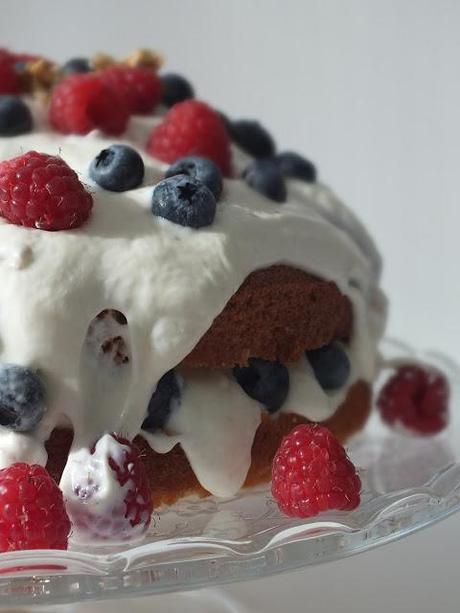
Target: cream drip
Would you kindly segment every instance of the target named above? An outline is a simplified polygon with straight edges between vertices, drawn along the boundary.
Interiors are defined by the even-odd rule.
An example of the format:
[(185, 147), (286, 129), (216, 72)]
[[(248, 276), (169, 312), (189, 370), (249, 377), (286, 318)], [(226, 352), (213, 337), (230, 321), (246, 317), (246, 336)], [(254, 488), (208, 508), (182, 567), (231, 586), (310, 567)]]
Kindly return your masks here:
[[(37, 461), (45, 462), (42, 444), (56, 424), (68, 419), (76, 430), (71, 460), (106, 432), (117, 431), (131, 438), (139, 433), (149, 399), (161, 375), (178, 364), (193, 348), (250, 272), (277, 263), (287, 263), (334, 282), (353, 301), (354, 331), (349, 351), (353, 371), (346, 389), (329, 396), (320, 389), (305, 360), (291, 369), (291, 391), (283, 410), (296, 412), (314, 420), (323, 420), (333, 414), (351, 384), (358, 379), (373, 380), (377, 343), (384, 327), (386, 302), (378, 286), (381, 261), (370, 236), (348, 208), (324, 185), (288, 181), (288, 202), (279, 206), (255, 192), (239, 180), (226, 180), (213, 226), (196, 231), (152, 216), (149, 206), (153, 185), (162, 178), (165, 165), (143, 154), (146, 170), (143, 187), (120, 194), (105, 191), (90, 181), (87, 171), (92, 158), (113, 142), (96, 131), (86, 136), (65, 136), (47, 131), (45, 119), (34, 109), (36, 124), (42, 131), (18, 137), (0, 139), (0, 159), (7, 159), (32, 149), (62, 156), (94, 194), (94, 209), (90, 221), (79, 230), (51, 233), (17, 227), (0, 220), (0, 273), (3, 287), (0, 296), (0, 360), (38, 368), (48, 390), (48, 412), (36, 433), (20, 436), (0, 427), (0, 449), (13, 449), (0, 457), (7, 464), (26, 439)], [(164, 453), (180, 441), (201, 484), (217, 496), (233, 495), (241, 485), (249, 467), (251, 444), (260, 419), (260, 406), (245, 395), (227, 373), (190, 374), (180, 409), (174, 412), (166, 433), (146, 435), (153, 448)], [(97, 314), (108, 308), (118, 309), (129, 319), (130, 365), (115, 376), (101, 361), (99, 371), (83, 349), (88, 326)], [(141, 149), (156, 118), (134, 117), (122, 142), (136, 143)], [(244, 165), (245, 154), (239, 154), (236, 166)]]
[(194, 471), (204, 488), (216, 495), (224, 497), (234, 495), (241, 487), (245, 479), (251, 459), (250, 455), (253, 439), (261, 418), (261, 409), (259, 404), (247, 396), (240, 387), (232, 378), (230, 373), (188, 371), (182, 374), (185, 382), (182, 392), (181, 406), (173, 412), (167, 426), (168, 434), (162, 433), (154, 434), (142, 433), (157, 452), (164, 453), (170, 451), (177, 443), (181, 444), (188, 458), (192, 459)]

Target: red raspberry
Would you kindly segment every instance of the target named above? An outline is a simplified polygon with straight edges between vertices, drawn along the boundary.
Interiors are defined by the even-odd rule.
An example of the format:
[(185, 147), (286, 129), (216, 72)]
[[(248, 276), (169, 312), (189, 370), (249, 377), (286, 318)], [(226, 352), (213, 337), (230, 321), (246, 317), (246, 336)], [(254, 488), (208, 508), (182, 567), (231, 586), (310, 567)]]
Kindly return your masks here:
[(272, 468), (272, 493), (282, 512), (289, 516), (307, 518), (332, 509), (343, 510), (351, 510), (359, 505), (361, 482), (354, 465), (349, 459), (343, 447), (327, 428), (316, 424), (303, 424), (294, 428), (283, 440), (274, 458)]
[(66, 78), (54, 88), (51, 99), (49, 111), (50, 122), (59, 132), (66, 133), (86, 134), (94, 129), (100, 129), (107, 134), (114, 135), (119, 135), (125, 130), (129, 117), (128, 111), (124, 102), (117, 91), (105, 84), (96, 73), (74, 74)]
[(33, 62), (41, 60), (45, 60), (48, 61), (47, 59), (42, 56), (35, 55), (26, 53), (13, 53), (15, 54), (11, 54), (12, 59), (13, 57), (14, 63), (22, 63)]
[(164, 119), (152, 132), (146, 150), (153, 156), (165, 162), (171, 163), (180, 158), (189, 155), (197, 155), (209, 158), (217, 164), (225, 176), (229, 176), (231, 172), (231, 154), (230, 143), (226, 128), (219, 114), (206, 104), (196, 100), (187, 100), (173, 106)]
[(393, 376), (386, 383), (379, 394), (377, 405), (384, 421), (391, 425), (400, 425), (413, 432), (424, 435), (436, 434), (445, 428), (448, 422), (448, 411), (449, 389), (448, 382), (442, 374), (436, 371), (432, 371), (413, 365), (406, 365), (399, 368)]
[(19, 62), (28, 62), (37, 61), (45, 58), (41, 56), (31, 54), (27, 53), (15, 53), (8, 50), (4, 48), (0, 48), (0, 62), (6, 61), (12, 65), (13, 65)]
[(8, 49), (0, 48), (0, 94), (18, 94), (23, 88), (20, 74), (21, 70), (17, 68), (18, 64), (39, 60), (42, 57), (21, 53), (11, 53)]
[(124, 101), (129, 112), (133, 114), (145, 114), (150, 113), (160, 100), (162, 92), (162, 86), (161, 81), (155, 72), (151, 69), (144, 67), (132, 67), (119, 65), (107, 68), (99, 73), (101, 80), (116, 91)]
[[(71, 492), (64, 484), (68, 511), (74, 525), (76, 539), (81, 541), (98, 540), (123, 541), (144, 535), (150, 524), (153, 504), (148, 478), (137, 448), (128, 440), (116, 435), (106, 435), (100, 439), (90, 451), (84, 449), (77, 453), (72, 464), (66, 468), (62, 483), (70, 483)], [(69, 476), (65, 476), (70, 467)]]
[(9, 59), (11, 57), (11, 53), (10, 52), (7, 48), (1, 47), (0, 48), (0, 62), (2, 62)]
[(61, 158), (38, 152), (31, 151), (23, 155), (0, 163), (0, 215), (13, 224), (45, 230), (58, 230), (73, 229), (79, 227), (89, 218), (92, 206), (92, 197), (80, 182), (77, 175)]
[(14, 67), (14, 63), (11, 63), (10, 59), (6, 59), (0, 58), (0, 94), (17, 94), (20, 90), (20, 81), (19, 76)]
[(9, 551), (29, 549), (67, 549), (68, 537), (71, 526), (64, 504), (62, 493), (56, 483), (42, 466), (17, 463), (0, 471), (0, 551), (4, 552)]

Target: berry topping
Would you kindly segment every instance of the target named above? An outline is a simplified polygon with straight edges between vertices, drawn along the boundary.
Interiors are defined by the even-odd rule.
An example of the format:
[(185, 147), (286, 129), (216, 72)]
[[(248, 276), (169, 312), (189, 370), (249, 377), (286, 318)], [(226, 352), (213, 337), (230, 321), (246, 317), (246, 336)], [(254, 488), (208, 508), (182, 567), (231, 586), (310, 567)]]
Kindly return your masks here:
[(61, 70), (64, 75), (78, 74), (82, 73), (86, 73), (91, 71), (91, 67), (88, 59), (83, 57), (76, 57), (68, 60), (62, 65)]
[(272, 157), (275, 152), (275, 144), (272, 137), (268, 132), (258, 121), (250, 120), (237, 120), (230, 123), (230, 133), (233, 141), (241, 148), (252, 156), (258, 158)]
[(35, 549), (67, 549), (68, 537), (71, 526), (65, 507), (62, 494), (58, 486), (44, 468), (38, 465), (29, 465), (22, 463), (16, 463), (0, 471), (0, 551), (5, 552), (9, 551)]
[(10, 57), (11, 57), (15, 64), (19, 62), (26, 63), (30, 62), (34, 62), (42, 60), (48, 61), (43, 56), (39, 55), (32, 54), (26, 53), (13, 53), (9, 52)]
[(196, 179), (183, 175), (175, 175), (158, 183), (153, 190), (151, 207), (154, 215), (161, 217), (180, 225), (194, 228), (198, 228), (212, 224), (216, 210), (216, 199), (208, 187)]
[(181, 382), (176, 375), (174, 370), (170, 370), (161, 377), (153, 394), (148, 406), (148, 414), (142, 425), (142, 429), (152, 433), (162, 428), (167, 422), (171, 413), (180, 405), (181, 389)]
[(313, 163), (295, 152), (285, 152), (277, 154), (274, 158), (274, 160), (281, 172), (285, 176), (299, 179), (308, 182), (315, 182), (317, 178), (317, 170)]
[(224, 124), (228, 134), (231, 136), (231, 121), (229, 117), (223, 112), (222, 111), (218, 111), (219, 115), (221, 119)]
[(92, 198), (80, 182), (76, 173), (60, 158), (41, 153), (31, 151), (23, 155), (0, 163), (0, 215), (13, 224), (45, 230), (58, 230), (73, 229), (79, 227), (89, 218), (92, 207)]
[(0, 63), (7, 63), (13, 66), (20, 64), (24, 65), (29, 62), (36, 62), (42, 60), (47, 61), (43, 56), (35, 55), (27, 53), (13, 53), (7, 49), (1, 48), (0, 51)]
[(14, 136), (30, 132), (32, 129), (33, 122), (31, 113), (27, 105), (18, 97), (10, 95), (0, 95), (0, 136)]
[(197, 156), (189, 156), (180, 159), (173, 163), (166, 171), (165, 176), (167, 178), (180, 174), (186, 175), (195, 179), (205, 184), (212, 192), (217, 201), (221, 194), (223, 186), (222, 176), (218, 167), (209, 159)]
[(86, 134), (94, 129), (99, 129), (109, 135), (119, 135), (125, 130), (129, 117), (128, 110), (122, 98), (117, 92), (102, 81), (97, 74), (93, 73), (75, 74), (66, 78), (53, 89), (49, 110), (49, 116), (50, 122), (54, 128), (63, 133)]
[(68, 512), (73, 525), (75, 540), (84, 541), (101, 540), (119, 542), (140, 537), (145, 533), (150, 524), (153, 505), (148, 479), (137, 448), (129, 441), (117, 435), (106, 434), (98, 441), (93, 449), (81, 449), (70, 456), (60, 484), (64, 492)]
[(20, 80), (14, 64), (9, 58), (4, 58), (0, 56), (0, 94), (17, 94), (20, 90)]
[(162, 84), (160, 79), (154, 71), (149, 68), (143, 67), (133, 67), (121, 65), (116, 65), (105, 69), (99, 73), (101, 80), (116, 91), (123, 101), (126, 107), (131, 114), (145, 114), (150, 113), (160, 100), (162, 91)]
[(41, 380), (31, 369), (13, 364), (0, 364), (0, 425), (19, 432), (25, 432), (33, 430), (41, 420), (45, 411), (45, 389)]
[(180, 158), (191, 155), (197, 155), (211, 159), (220, 169), (225, 177), (231, 174), (231, 155), (230, 144), (226, 128), (219, 114), (205, 103), (195, 100), (188, 100), (175, 105), (166, 115), (161, 123), (152, 132), (146, 149), (152, 156), (170, 164)]
[(377, 405), (384, 421), (393, 426), (399, 425), (413, 432), (423, 435), (430, 435), (438, 433), (445, 428), (448, 422), (448, 412), (449, 390), (448, 382), (440, 372), (413, 365), (407, 365), (399, 368), (393, 376), (386, 383), (379, 394)]
[(245, 367), (241, 367), (237, 366), (233, 368), (233, 374), (236, 380), (248, 396), (263, 404), (269, 413), (273, 413), (280, 409), (287, 397), (289, 390), (289, 373), (286, 367), (282, 364), (278, 362), (272, 362), (257, 358), (251, 358), (248, 360), (249, 366)]
[(162, 102), (165, 106), (170, 107), (180, 102), (194, 97), (194, 91), (192, 85), (182, 76), (177, 74), (169, 73), (161, 76), (161, 79), (163, 87)]
[(276, 164), (273, 161), (264, 159), (255, 161), (246, 168), (243, 174), (243, 178), (250, 187), (272, 200), (281, 203), (285, 202), (287, 195), (286, 187), (284, 179)]
[(99, 185), (105, 189), (111, 191), (120, 192), (136, 188), (142, 183), (144, 176), (144, 164), (142, 158), (136, 150), (128, 146), (124, 145), (115, 144), (103, 150), (95, 157), (91, 163), (89, 171), (90, 177)]
[(320, 348), (306, 352), (306, 356), (321, 387), (326, 391), (334, 391), (340, 389), (346, 382), (350, 374), (350, 362), (346, 353), (340, 345), (335, 342)]
[(282, 512), (288, 516), (306, 518), (331, 510), (351, 510), (359, 506), (361, 483), (355, 467), (348, 457), (343, 447), (327, 428), (316, 424), (303, 424), (296, 427), (283, 439), (272, 463), (272, 494)]

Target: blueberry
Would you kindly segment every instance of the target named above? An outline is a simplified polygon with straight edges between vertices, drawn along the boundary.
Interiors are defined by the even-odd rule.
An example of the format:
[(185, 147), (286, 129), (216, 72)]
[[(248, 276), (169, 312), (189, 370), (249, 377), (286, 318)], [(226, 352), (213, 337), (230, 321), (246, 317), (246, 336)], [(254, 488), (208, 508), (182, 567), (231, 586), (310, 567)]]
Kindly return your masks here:
[(223, 185), (222, 174), (216, 164), (209, 159), (197, 156), (188, 156), (179, 159), (172, 164), (165, 173), (165, 177), (168, 178), (180, 174), (186, 175), (195, 179), (205, 184), (212, 192), (217, 201), (221, 194)]
[(350, 373), (350, 362), (348, 356), (339, 344), (332, 343), (321, 348), (306, 352), (306, 356), (321, 387), (326, 391), (332, 391), (340, 389), (346, 382)]
[(274, 160), (283, 175), (290, 177), (299, 179), (308, 182), (315, 182), (317, 178), (317, 171), (315, 165), (311, 162), (297, 153), (288, 151), (288, 152), (279, 153), (274, 158)]
[(146, 431), (153, 433), (163, 427), (167, 422), (172, 411), (180, 405), (181, 387), (178, 379), (173, 369), (164, 374), (160, 379), (148, 405), (148, 413), (146, 418), (143, 423), (142, 428)]
[(208, 187), (196, 179), (182, 174), (165, 179), (158, 183), (153, 190), (152, 199), (152, 211), (154, 215), (161, 217), (180, 225), (197, 228), (212, 224), (216, 210), (216, 201), (214, 195)]
[(268, 132), (258, 121), (252, 120), (237, 120), (230, 123), (230, 133), (233, 140), (237, 145), (252, 156), (257, 158), (272, 157), (275, 153), (275, 144), (273, 138)]
[(0, 95), (0, 136), (14, 136), (30, 132), (32, 130), (33, 122), (31, 113), (28, 107), (19, 97), (11, 95)]
[(63, 64), (61, 68), (62, 72), (67, 75), (74, 74), (82, 73), (86, 73), (91, 71), (91, 67), (88, 58), (78, 57), (70, 59)]
[(248, 396), (258, 401), (264, 405), (268, 412), (273, 413), (280, 409), (288, 394), (289, 390), (289, 374), (287, 368), (282, 364), (276, 361), (272, 362), (257, 358), (249, 358), (249, 367), (233, 367), (233, 374), (236, 380)]
[(20, 61), (15, 62), (14, 67), (14, 69), (16, 73), (20, 74), (24, 72), (27, 65), (27, 62), (22, 60)]
[(253, 189), (264, 195), (268, 198), (277, 202), (281, 203), (285, 201), (287, 196), (285, 180), (277, 166), (272, 160), (256, 160), (244, 170), (243, 177), (248, 185)]
[(11, 364), (1, 364), (0, 369), (0, 425), (15, 431), (22, 432), (31, 431), (41, 420), (45, 411), (45, 390), (43, 384), (36, 374), (29, 368)]
[(144, 164), (142, 159), (138, 152), (129, 146), (116, 144), (104, 149), (93, 159), (90, 166), (89, 173), (92, 179), (99, 185), (105, 189), (110, 191), (121, 192), (137, 187), (142, 183), (144, 176)]
[(192, 85), (182, 76), (177, 74), (169, 73), (161, 76), (163, 88), (162, 102), (165, 106), (170, 107), (177, 103), (194, 97), (194, 91)]

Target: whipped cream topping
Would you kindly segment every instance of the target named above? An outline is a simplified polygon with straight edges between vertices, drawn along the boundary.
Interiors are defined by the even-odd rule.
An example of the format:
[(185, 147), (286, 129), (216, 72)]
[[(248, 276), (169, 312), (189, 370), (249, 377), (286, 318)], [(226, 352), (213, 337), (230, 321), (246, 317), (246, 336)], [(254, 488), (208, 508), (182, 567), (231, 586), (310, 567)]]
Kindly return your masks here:
[[(94, 207), (90, 222), (75, 231), (47, 232), (15, 226), (0, 220), (0, 360), (36, 368), (47, 387), (47, 415), (35, 432), (22, 436), (0, 428), (0, 455), (1, 464), (30, 453), (42, 464), (45, 460), (43, 443), (56, 425), (71, 423), (75, 432), (69, 466), (105, 432), (119, 432), (131, 439), (140, 432), (148, 402), (160, 376), (181, 362), (200, 339), (250, 272), (277, 263), (286, 263), (334, 282), (352, 301), (354, 315), (353, 334), (348, 350), (353, 372), (345, 389), (333, 394), (325, 393), (319, 386), (306, 359), (290, 368), (291, 390), (283, 409), (321, 422), (335, 412), (354, 380), (373, 380), (376, 362), (377, 343), (385, 327), (386, 301), (378, 286), (382, 262), (371, 238), (353, 214), (325, 185), (289, 180), (287, 203), (279, 205), (254, 192), (241, 179), (226, 180), (213, 225), (199, 230), (181, 227), (150, 214), (152, 187), (162, 178), (166, 165), (143, 154), (146, 170), (143, 186), (120, 194), (105, 191), (90, 180), (87, 167), (100, 150), (117, 141), (137, 145), (141, 155), (150, 130), (160, 117), (133, 117), (123, 139), (110, 139), (95, 131), (86, 136), (64, 136), (49, 130), (41, 110), (34, 106), (35, 133), (0, 140), (0, 160), (8, 159), (32, 149), (62, 156), (93, 193)], [(144, 434), (154, 450), (164, 453), (180, 442), (200, 483), (213, 494), (229, 497), (241, 487), (250, 464), (250, 449), (261, 416), (261, 405), (248, 398), (228, 373), (183, 373), (186, 381), (180, 408), (172, 414), (166, 433)], [(122, 333), (130, 354), (130, 362), (114, 372), (113, 365), (96, 358), (86, 334), (93, 319), (104, 309), (117, 309), (129, 320)], [(246, 163), (246, 155), (235, 150), (235, 167), (240, 168)], [(94, 333), (99, 340), (105, 333), (102, 327)]]

